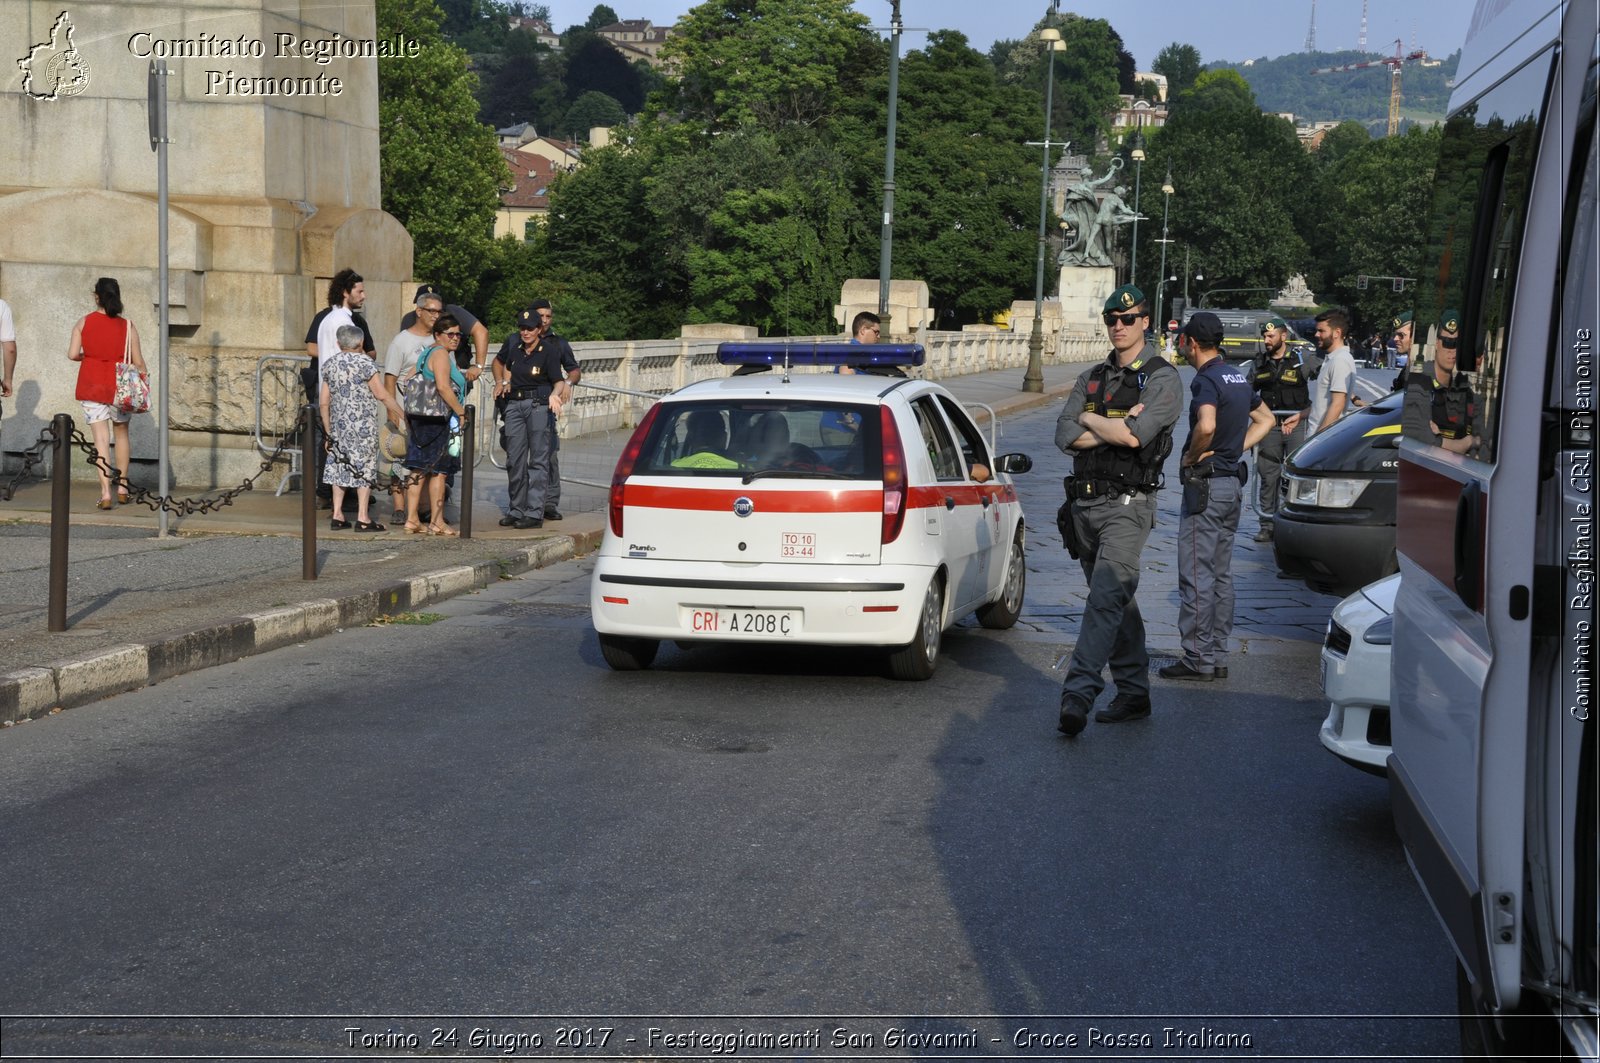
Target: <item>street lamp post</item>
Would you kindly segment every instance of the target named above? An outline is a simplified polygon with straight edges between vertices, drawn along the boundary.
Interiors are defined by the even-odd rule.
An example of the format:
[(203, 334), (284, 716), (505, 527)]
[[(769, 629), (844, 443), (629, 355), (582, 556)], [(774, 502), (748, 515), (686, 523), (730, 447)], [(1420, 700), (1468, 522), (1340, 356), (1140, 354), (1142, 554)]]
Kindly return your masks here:
[(1135, 196), (1129, 283), (1137, 284), (1137, 260), (1140, 189), (1140, 179), (1142, 172), (1142, 163), (1145, 158), (1142, 135), (1136, 127), (1133, 140), (1134, 145), (1130, 156), (1134, 162), (1136, 171)]
[(899, 0), (890, 0), (892, 7), (890, 31), (892, 44), (889, 73), (885, 171), (883, 186), (883, 205), (880, 256), (880, 278), (878, 314), (886, 331), (891, 328), (888, 311), (891, 278), (896, 126), (900, 39), (903, 29), (900, 13)]
[(1048, 209), (1048, 186), (1050, 165), (1051, 123), (1053, 96), (1053, 74), (1056, 52), (1065, 50), (1065, 42), (1061, 40), (1059, 31), (1050, 26), (1040, 30), (1040, 39), (1044, 43), (1047, 63), (1047, 85), (1045, 97), (1045, 137), (1042, 143), (1041, 191), (1038, 230), (1038, 243), (1033, 324), (1029, 342), (1029, 362), (1021, 390), (1028, 392), (1043, 392), (1042, 354), (1043, 350), (1043, 334), (1042, 311), (1044, 267), (1047, 247), (1046, 224)]
[(1165, 326), (1162, 314), (1162, 292), (1166, 278), (1165, 261), (1168, 242), (1168, 222), (1170, 206), (1170, 198), (1174, 191), (1169, 163), (1167, 174), (1162, 189), (1164, 196), (1163, 225), (1163, 234), (1160, 240), (1162, 247), (1157, 300), (1155, 322), (1158, 329), (1164, 331)]

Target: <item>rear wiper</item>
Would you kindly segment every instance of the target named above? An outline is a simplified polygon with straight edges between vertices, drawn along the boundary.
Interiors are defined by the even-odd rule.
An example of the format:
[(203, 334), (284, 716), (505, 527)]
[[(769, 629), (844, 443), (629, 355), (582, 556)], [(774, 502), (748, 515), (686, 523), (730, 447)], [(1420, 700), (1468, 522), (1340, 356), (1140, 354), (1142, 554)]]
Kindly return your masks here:
[(862, 477), (843, 473), (821, 470), (804, 470), (764, 469), (751, 472), (743, 477), (742, 483), (747, 485), (757, 479), (770, 477), (835, 479), (854, 480)]

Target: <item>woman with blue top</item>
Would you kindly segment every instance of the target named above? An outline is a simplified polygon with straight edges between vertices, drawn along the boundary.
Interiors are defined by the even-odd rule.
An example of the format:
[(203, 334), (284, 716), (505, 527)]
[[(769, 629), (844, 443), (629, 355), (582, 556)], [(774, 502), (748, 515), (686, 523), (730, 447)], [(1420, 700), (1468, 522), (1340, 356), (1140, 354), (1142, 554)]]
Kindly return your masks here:
[[(418, 353), (416, 374), (434, 382), (448, 412), (445, 416), (407, 415), (409, 437), (405, 465), (414, 474), (421, 474), (421, 480), (408, 484), (405, 532), (457, 537), (458, 532), (447, 525), (444, 518), (444, 494), (446, 477), (460, 469), (459, 453), (452, 448), (453, 426), (463, 424), (465, 414), (462, 397), (467, 393), (467, 380), (456, 364), (455, 353), (462, 341), (462, 329), (458, 319), (445, 312), (434, 321), (432, 328), (433, 343)], [(432, 512), (432, 522), (425, 527), (416, 519), (424, 485), (427, 490)]]

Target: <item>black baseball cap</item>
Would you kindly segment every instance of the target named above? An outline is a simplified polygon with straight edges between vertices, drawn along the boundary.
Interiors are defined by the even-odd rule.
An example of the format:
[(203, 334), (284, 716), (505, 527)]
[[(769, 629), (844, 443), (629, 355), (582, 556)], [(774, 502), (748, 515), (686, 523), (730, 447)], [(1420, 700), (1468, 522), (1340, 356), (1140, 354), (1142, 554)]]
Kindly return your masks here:
[(1181, 334), (1187, 336), (1204, 347), (1211, 348), (1217, 347), (1222, 341), (1225, 334), (1222, 322), (1215, 314), (1208, 311), (1199, 311), (1191, 315), (1183, 327)]

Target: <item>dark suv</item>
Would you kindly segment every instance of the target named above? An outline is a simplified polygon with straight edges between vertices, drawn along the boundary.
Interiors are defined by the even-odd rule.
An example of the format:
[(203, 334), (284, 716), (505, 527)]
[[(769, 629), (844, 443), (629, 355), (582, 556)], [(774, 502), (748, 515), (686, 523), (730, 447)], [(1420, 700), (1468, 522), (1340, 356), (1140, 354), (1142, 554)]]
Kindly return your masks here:
[(1403, 393), (1394, 393), (1373, 404), (1357, 408), (1293, 453), (1286, 464), (1280, 507), (1274, 522), (1274, 552), (1279, 568), (1304, 580), (1314, 590), (1345, 596), (1397, 570), (1395, 553), (1398, 465)]

